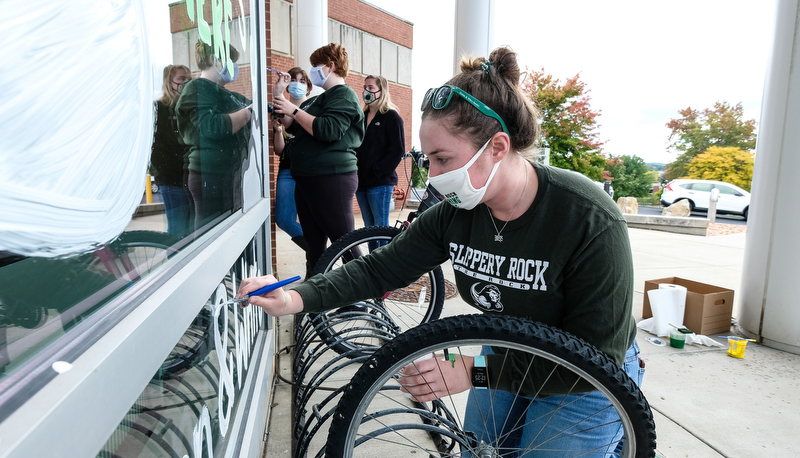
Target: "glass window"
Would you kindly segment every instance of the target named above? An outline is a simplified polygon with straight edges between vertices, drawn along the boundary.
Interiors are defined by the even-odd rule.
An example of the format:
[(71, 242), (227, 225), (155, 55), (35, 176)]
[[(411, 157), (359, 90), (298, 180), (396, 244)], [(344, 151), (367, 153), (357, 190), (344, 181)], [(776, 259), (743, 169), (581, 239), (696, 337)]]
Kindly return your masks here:
[(720, 194), (733, 195), (740, 195), (737, 191), (732, 188), (728, 186), (720, 185), (715, 185), (715, 189), (716, 188), (719, 190)]
[[(13, 67), (30, 69), (30, 79), (0, 95), (2, 120), (37, 118), (34, 133), (22, 124), (4, 125), (15, 134), (9, 141), (21, 149), (8, 155), (21, 158), (4, 171), (4, 183), (20, 193), (0, 196), (12, 203), (0, 226), (0, 379), (24, 364), (30, 357), (143, 278), (155, 272), (200, 235), (242, 209), (243, 187), (246, 159), (260, 153), (260, 136), (251, 135), (260, 130), (251, 108), (257, 81), (257, 50), (250, 29), (250, 2), (223, 2), (217, 10), (215, 2), (195, 0), (172, 4), (163, 0), (146, 0), (140, 9), (135, 2), (111, 2), (87, 15), (80, 5), (65, 4), (62, 13), (46, 25), (17, 20), (8, 35), (22, 37), (12, 60)], [(81, 49), (81, 65), (62, 62), (70, 49)], [(30, 55), (38, 56), (36, 64), (21, 60)], [(46, 164), (34, 174), (30, 164)], [(75, 33), (63, 34), (60, 24)], [(32, 52), (47, 48), (49, 53)]]
[(238, 279), (258, 274), (255, 257), (255, 241), (252, 241), (236, 262), (181, 338), (97, 456), (135, 458), (221, 456), (226, 437), (230, 443), (238, 440), (232, 432), (236, 409), (248, 406), (243, 384), (250, 370), (255, 368), (253, 360), (259, 356), (253, 352), (259, 330), (264, 326), (266, 316), (259, 307), (242, 307), (227, 302), (235, 293), (234, 287)]
[(692, 183), (689, 189), (700, 192), (710, 192), (712, 187), (713, 186), (709, 183)]

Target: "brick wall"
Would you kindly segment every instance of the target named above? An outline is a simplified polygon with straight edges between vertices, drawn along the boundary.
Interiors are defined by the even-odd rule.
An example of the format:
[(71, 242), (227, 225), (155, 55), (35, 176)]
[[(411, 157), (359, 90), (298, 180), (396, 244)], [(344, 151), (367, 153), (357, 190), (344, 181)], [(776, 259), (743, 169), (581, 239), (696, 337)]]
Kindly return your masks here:
[(347, 24), (361, 30), (409, 48), (413, 48), (413, 26), (409, 23), (366, 4), (358, 0), (328, 0), (328, 13), (330, 18)]

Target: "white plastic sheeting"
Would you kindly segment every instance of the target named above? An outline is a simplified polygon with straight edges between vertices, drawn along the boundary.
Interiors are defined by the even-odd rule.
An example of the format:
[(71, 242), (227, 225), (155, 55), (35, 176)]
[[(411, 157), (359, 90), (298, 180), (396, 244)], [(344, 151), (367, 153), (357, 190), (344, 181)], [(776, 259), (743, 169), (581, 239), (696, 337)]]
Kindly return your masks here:
[(0, 45), (4, 52), (0, 67), (0, 171), (0, 249), (24, 255), (52, 257), (85, 251), (114, 238), (125, 228), (142, 197), (152, 138), (153, 118), (153, 86), (145, 27), (143, 6), (136, 0), (73, 0), (62, 2), (46, 0), (4, 2), (4, 22)]

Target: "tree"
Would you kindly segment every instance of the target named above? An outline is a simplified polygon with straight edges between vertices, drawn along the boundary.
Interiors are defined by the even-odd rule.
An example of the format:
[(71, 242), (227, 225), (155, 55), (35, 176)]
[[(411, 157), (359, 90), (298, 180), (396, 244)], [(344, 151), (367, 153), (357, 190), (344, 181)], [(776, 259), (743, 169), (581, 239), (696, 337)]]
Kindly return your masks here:
[(751, 152), (735, 147), (721, 147), (711, 146), (704, 153), (698, 154), (687, 166), (687, 178), (724, 181), (738, 186), (749, 191), (751, 186), (754, 162), (754, 156)]
[(598, 140), (597, 121), (600, 112), (592, 110), (590, 106), (590, 98), (583, 82), (579, 81), (579, 74), (565, 81), (563, 85), (551, 75), (545, 73), (543, 69), (538, 71), (529, 71), (523, 82), (523, 91), (528, 94), (535, 106), (540, 110), (542, 133), (541, 146), (550, 148), (550, 164), (557, 167), (578, 171), (594, 180), (601, 180), (606, 159), (600, 149), (604, 143)]
[(713, 109), (695, 110), (690, 107), (679, 111), (680, 118), (672, 119), (666, 124), (671, 130), (669, 138), (670, 146), (681, 153), (676, 160), (666, 166), (665, 177), (669, 180), (685, 176), (687, 172), (687, 166), (697, 155), (703, 153), (711, 146), (724, 147), (734, 147), (739, 149), (750, 150), (755, 149), (756, 137), (756, 123), (754, 119), (743, 120), (743, 110), (741, 102), (732, 107), (726, 102), (716, 102)]
[(646, 197), (651, 191), (653, 182), (652, 173), (643, 159), (637, 156), (632, 156), (624, 155), (619, 157), (612, 157), (608, 159), (606, 168), (613, 180), (614, 194), (615, 198), (622, 197)]

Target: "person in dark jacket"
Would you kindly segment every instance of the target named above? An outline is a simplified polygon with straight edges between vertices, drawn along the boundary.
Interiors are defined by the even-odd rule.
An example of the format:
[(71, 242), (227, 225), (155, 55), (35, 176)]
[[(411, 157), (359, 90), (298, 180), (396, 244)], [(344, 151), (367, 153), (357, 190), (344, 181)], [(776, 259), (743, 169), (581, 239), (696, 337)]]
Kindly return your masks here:
[(175, 108), (185, 84), (191, 81), (191, 71), (184, 65), (167, 65), (163, 71), (162, 97), (156, 102), (156, 119), (154, 137), (151, 152), (151, 164), (154, 169), (156, 183), (163, 198), (167, 220), (167, 233), (181, 237), (191, 232), (193, 216), (193, 205), (184, 178), (184, 161), (188, 155), (189, 147), (183, 142), (178, 131)]
[[(389, 214), (394, 186), (398, 183), (398, 177), (395, 170), (405, 154), (405, 140), (404, 123), (391, 99), (388, 82), (385, 77), (370, 75), (365, 78), (362, 97), (365, 104), (364, 111), (366, 117), (364, 122), (366, 131), (364, 141), (356, 150), (358, 162), (358, 186), (356, 197), (365, 226), (389, 226)], [(385, 242), (370, 242), (370, 251), (385, 243)]]

